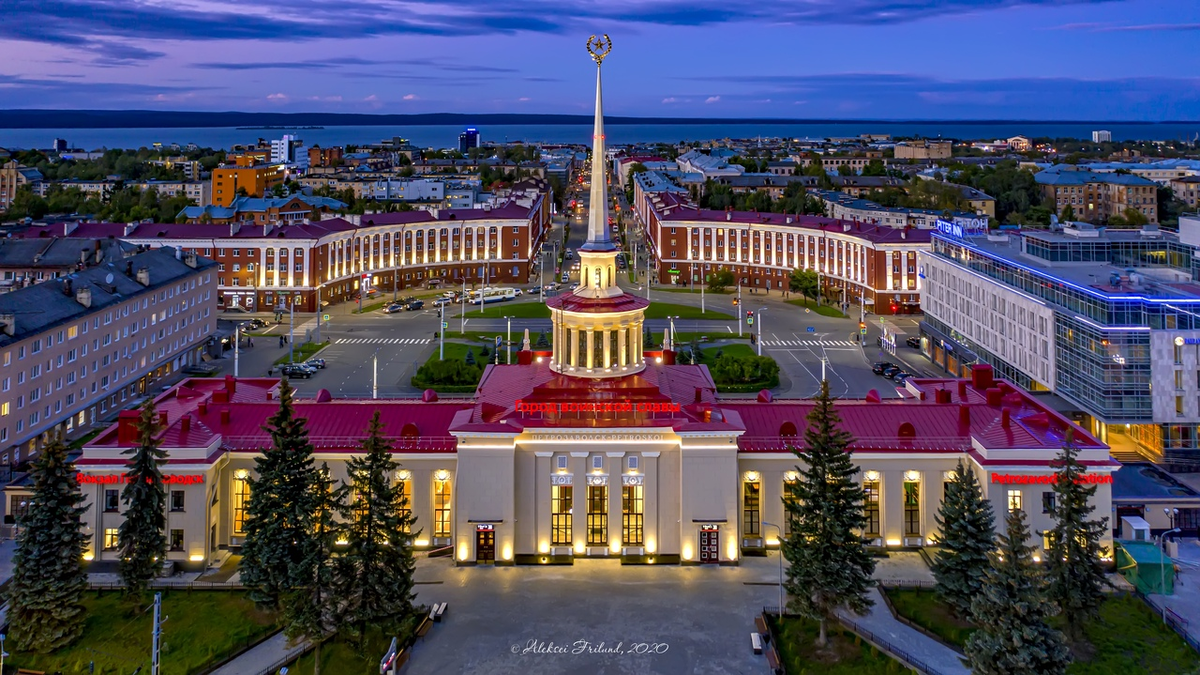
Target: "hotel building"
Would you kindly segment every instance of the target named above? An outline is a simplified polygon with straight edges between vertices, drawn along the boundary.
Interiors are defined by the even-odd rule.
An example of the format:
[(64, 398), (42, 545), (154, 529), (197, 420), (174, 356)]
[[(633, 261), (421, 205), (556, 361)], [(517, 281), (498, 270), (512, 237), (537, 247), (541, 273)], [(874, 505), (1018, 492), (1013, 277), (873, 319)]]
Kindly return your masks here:
[[(369, 419), (378, 410), (401, 467), (396, 474), (417, 520), (416, 548), (447, 550), (458, 564), (569, 564), (597, 557), (646, 564), (736, 564), (742, 555), (776, 547), (787, 527), (781, 499), (787, 482), (795, 479), (812, 400), (775, 401), (765, 390), (756, 400), (720, 400), (706, 366), (674, 364), (673, 350), (645, 351), (641, 340), (646, 300), (624, 293), (616, 284), (616, 248), (608, 237), (605, 181), (592, 184), (588, 239), (580, 250), (582, 283), (576, 291), (549, 299), (555, 338), (552, 352), (533, 352), (526, 341), (515, 365), (488, 365), (473, 398), (442, 401), (430, 390), (419, 400), (334, 400), (327, 390), (296, 404), (320, 463), (329, 463), (334, 479), (346, 480), (345, 460), (357, 454)], [(922, 546), (938, 534), (935, 516), (949, 472), (962, 460), (976, 472), (996, 512), (1022, 508), (1029, 513), (1035, 543), (1050, 526), (1052, 461), (1070, 432), (1080, 446), (1088, 481), (1099, 485), (1093, 503), (1100, 513), (1111, 512), (1110, 475), (1118, 466), (1102, 443), (1008, 382), (994, 380), (991, 366), (978, 365), (968, 379), (910, 379), (898, 396), (836, 402), (844, 429), (850, 432), (865, 496), (865, 541), (883, 547)], [(188, 379), (157, 400), (170, 494), (167, 523), (171, 562), (198, 569), (242, 545), (254, 460), (271, 440), (263, 425), (278, 408), (278, 379)], [(76, 464), (87, 501), (88, 558), (96, 570), (116, 565), (124, 450), (136, 443), (136, 411), (126, 411), (115, 426), (86, 444)], [(604, 144), (598, 72), (593, 174), (603, 172)], [(9, 485), (9, 504), (18, 504), (29, 495), (27, 484)]]
[(81, 270), (62, 277), (0, 295), (0, 464), (18, 464), (27, 459), (56, 431), (68, 432), (78, 425), (92, 424), (150, 389), (150, 383), (184, 366), (198, 363), (216, 324), (215, 262), (165, 247)]
[(941, 232), (935, 233), (930, 251), (921, 253), (919, 267), (925, 286), (921, 329), (924, 353), (954, 376), (967, 373), (974, 363), (988, 363), (1003, 377), (1028, 390), (1053, 392), (1078, 409), (1084, 427), (1124, 457), (1141, 456), (1170, 464), (1193, 464), (1200, 456), (1200, 328), (1200, 219), (1183, 217), (1178, 234), (1148, 226), (1142, 230), (1104, 230), (1081, 224), (1054, 231), (1031, 230), (1008, 234), (957, 238)]

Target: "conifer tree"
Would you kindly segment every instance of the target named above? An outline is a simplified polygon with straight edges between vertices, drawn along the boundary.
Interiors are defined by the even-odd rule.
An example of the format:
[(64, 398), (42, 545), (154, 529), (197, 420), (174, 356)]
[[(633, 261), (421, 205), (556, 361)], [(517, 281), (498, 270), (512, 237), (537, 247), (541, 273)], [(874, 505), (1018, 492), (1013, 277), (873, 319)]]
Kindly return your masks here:
[(411, 540), (417, 534), (412, 527), (415, 522), (402, 487), (394, 478), (399, 465), (392, 458), (392, 444), (382, 435), (383, 427), (377, 410), (367, 428), (367, 436), (362, 443), (363, 455), (351, 458), (346, 464), (350, 482), (343, 487), (342, 493), (350, 492), (343, 539), (348, 543), (338, 560), (339, 596), (346, 621), (357, 629), (360, 641), (368, 625), (378, 625), (386, 629), (396, 629), (413, 611), (413, 575), (415, 568)]
[(864, 509), (865, 492), (855, 477), (859, 470), (851, 460), (853, 437), (842, 428), (827, 382), (823, 380), (820, 395), (816, 398), (804, 433), (805, 451), (793, 450), (805, 462), (799, 468), (799, 479), (789, 485), (784, 501), (791, 532), (783, 543), (783, 553), (790, 564), (785, 585), (790, 597), (789, 607), (820, 623), (817, 645), (823, 648), (827, 643), (827, 623), (837, 609), (844, 607), (860, 614), (873, 604), (866, 594), (874, 582), (871, 578), (876, 563), (864, 547), (860, 533), (866, 524)]
[(1096, 485), (1083, 482), (1085, 469), (1078, 461), (1079, 448), (1068, 431), (1063, 449), (1051, 465), (1057, 469), (1053, 488), (1056, 498), (1051, 514), (1055, 524), (1050, 533), (1050, 544), (1047, 554), (1048, 597), (1063, 610), (1068, 634), (1075, 638), (1081, 637), (1082, 622), (1097, 613), (1107, 582), (1101, 558), (1109, 551), (1099, 543), (1108, 529), (1108, 518), (1088, 520), (1095, 508), (1090, 502), (1097, 490)]
[(35, 459), (32, 467), (33, 491), (26, 509), (17, 518), (18, 531), (11, 588), (8, 595), (10, 636), (18, 650), (47, 653), (69, 646), (81, 636), (86, 621), (82, 600), (87, 587), (82, 558), (89, 538), (82, 532), (82, 516), (87, 507), (81, 505), (84, 500), (77, 481), (75, 468), (67, 462), (67, 449), (57, 434)]
[(118, 570), (128, 595), (138, 595), (145, 591), (151, 581), (161, 573), (167, 552), (166, 525), (166, 494), (161, 467), (167, 456), (157, 436), (161, 429), (152, 397), (143, 405), (137, 425), (137, 445), (124, 451), (130, 458), (129, 468), (125, 475), (126, 483), (121, 496), (122, 502), (126, 505), (124, 521), (119, 526), (118, 535), (119, 555)]
[(1034, 547), (1026, 545), (1029, 532), (1022, 509), (1012, 509), (1007, 516), (1007, 533), (999, 537), (998, 551), (994, 554), (981, 591), (972, 601), (972, 617), (979, 628), (968, 640), (965, 650), (976, 675), (1062, 675), (1070, 661), (1069, 652), (1060, 632), (1050, 627), (1047, 621), (1058, 609), (1045, 598), (1046, 583), (1044, 575), (1031, 556)]
[(477, 365), (476, 360), (473, 349), (469, 348), (466, 354), (465, 359), (465, 363), (472, 366)]
[(546, 348), (550, 347), (549, 341), (544, 331), (540, 332), (536, 342), (536, 346), (540, 348)]
[(972, 599), (980, 593), (987, 570), (990, 566), (989, 555), (995, 548), (994, 516), (991, 504), (984, 498), (981, 487), (973, 471), (960, 459), (951, 480), (945, 484), (945, 497), (935, 519), (942, 533), (938, 538), (940, 547), (931, 568), (936, 581), (936, 591), (941, 599), (951, 606), (959, 617), (969, 618)]
[(284, 635), (290, 640), (305, 638), (314, 645), (314, 675), (319, 675), (321, 644), (337, 631), (337, 617), (338, 597), (335, 587), (335, 545), (338, 529), (335, 516), (345, 509), (339, 499), (342, 493), (334, 490), (334, 480), (330, 478), (327, 464), (323, 464), (312, 488), (311, 546), (304, 551), (305, 556), (298, 565), (294, 586), (282, 598)]
[(294, 390), (284, 378), (281, 385), (279, 410), (263, 428), (271, 434), (273, 444), (255, 459), (257, 476), (248, 476), (250, 493), (246, 506), (245, 535), (240, 566), (241, 580), (249, 591), (249, 597), (262, 608), (279, 609), (283, 596), (296, 587), (299, 576), (307, 580), (303, 562), (310, 557), (314, 541), (312, 523), (316, 490), (320, 477), (314, 465), (305, 419), (296, 417), (293, 400)]

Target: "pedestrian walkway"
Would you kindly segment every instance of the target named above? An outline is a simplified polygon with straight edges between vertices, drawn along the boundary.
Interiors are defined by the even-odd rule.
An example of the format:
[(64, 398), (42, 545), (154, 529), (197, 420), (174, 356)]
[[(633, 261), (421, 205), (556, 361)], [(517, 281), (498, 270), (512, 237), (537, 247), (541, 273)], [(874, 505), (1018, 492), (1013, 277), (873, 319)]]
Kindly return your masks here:
[(764, 347), (794, 347), (798, 348), (819, 346), (824, 347), (859, 347), (858, 343), (850, 341), (826, 340), (763, 340), (762, 343)]
[(930, 672), (939, 675), (967, 675), (973, 671), (964, 664), (960, 655), (952, 649), (912, 628), (901, 623), (891, 614), (878, 588), (873, 588), (867, 593), (874, 604), (863, 617), (850, 612), (840, 611), (839, 616), (855, 625), (860, 629), (868, 631), (887, 647), (920, 662), (911, 665), (924, 666)]
[(289, 646), (282, 632), (279, 632), (220, 667), (213, 671), (210, 675), (273, 675), (287, 661), (309, 649), (309, 642), (302, 642), (296, 645)]
[(348, 339), (344, 338), (340, 338), (333, 341), (333, 344), (406, 344), (410, 345), (417, 344), (428, 344), (432, 342), (432, 338), (352, 338)]

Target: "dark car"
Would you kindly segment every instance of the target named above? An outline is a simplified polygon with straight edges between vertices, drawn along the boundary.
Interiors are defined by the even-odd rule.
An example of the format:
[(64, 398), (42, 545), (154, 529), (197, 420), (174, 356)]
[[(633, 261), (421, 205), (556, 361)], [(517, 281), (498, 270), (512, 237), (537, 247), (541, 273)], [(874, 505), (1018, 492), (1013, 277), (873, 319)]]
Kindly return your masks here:
[(263, 320), (258, 318), (256, 318), (249, 321), (249, 326), (251, 329), (255, 329), (263, 327), (268, 324)]
[(912, 373), (903, 372), (898, 373), (892, 377), (893, 382), (899, 385), (905, 384), (906, 380), (912, 377)]
[(910, 347), (916, 349), (920, 349), (921, 345), (921, 340), (918, 336), (913, 336), (906, 339), (906, 344)]
[(404, 307), (408, 311), (413, 311), (422, 309), (424, 305), (424, 302), (420, 300), (413, 300)]
[(313, 357), (307, 360), (302, 364), (311, 368), (320, 369), (326, 369), (326, 361), (322, 358)]
[(886, 369), (890, 367), (894, 367), (894, 363), (883, 361), (885, 362), (876, 362), (872, 367), (872, 372), (877, 375), (881, 375)]
[(290, 378), (308, 379), (314, 374), (314, 370), (308, 368), (300, 364), (283, 364), (279, 370), (281, 375)]
[(398, 303), (393, 303), (384, 308), (383, 312), (388, 314), (400, 312), (404, 309), (404, 306)]
[(883, 370), (882, 375), (887, 378), (891, 379), (897, 374), (903, 372), (901, 368), (897, 366), (891, 366)]

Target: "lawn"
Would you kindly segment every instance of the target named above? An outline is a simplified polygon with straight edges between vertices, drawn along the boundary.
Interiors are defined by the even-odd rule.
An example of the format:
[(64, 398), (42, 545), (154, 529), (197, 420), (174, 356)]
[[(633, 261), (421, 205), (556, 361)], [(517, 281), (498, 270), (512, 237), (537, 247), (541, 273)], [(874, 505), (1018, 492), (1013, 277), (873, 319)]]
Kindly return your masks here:
[[(368, 631), (361, 648), (355, 640), (347, 639), (337, 639), (325, 643), (321, 649), (321, 673), (340, 675), (376, 675), (379, 671), (379, 663), (391, 643), (391, 636), (385, 636), (381, 630), (375, 629)], [(310, 675), (314, 672), (315, 656), (314, 652), (310, 651), (288, 667), (288, 675)]]
[(825, 650), (818, 651), (814, 645), (819, 629), (817, 622), (798, 618), (784, 618), (780, 628), (778, 618), (770, 617), (778, 642), (777, 647), (780, 659), (787, 675), (885, 675), (909, 672), (892, 658), (878, 651), (836, 622), (830, 622), (828, 629), (830, 642)]
[[(683, 331), (676, 331), (675, 336), (677, 346), (689, 346), (693, 340), (697, 340), (702, 337), (708, 337), (708, 342), (700, 343), (702, 347), (709, 343), (718, 341), (737, 340), (749, 341), (750, 338), (748, 333), (740, 337), (735, 333), (723, 332), (723, 328), (722, 331), (707, 331), (703, 332)], [(661, 331), (654, 332), (654, 343), (656, 347), (661, 347), (662, 335)]]
[[(482, 310), (475, 305), (476, 309), (467, 312), (465, 316), (467, 319), (480, 318), (502, 318), (506, 316), (514, 318), (550, 318), (550, 310), (546, 305), (540, 302), (522, 302), (518, 303), (508, 302), (485, 304)], [(451, 319), (457, 317), (457, 311)]]
[[(1072, 651), (1078, 654), (1089, 654), (1068, 666), (1069, 675), (1106, 675), (1112, 673), (1137, 673), (1141, 675), (1171, 675), (1197, 672), (1200, 657), (1142, 601), (1130, 594), (1112, 594), (1106, 598), (1097, 617), (1084, 625), (1084, 634), (1090, 645), (1082, 645)], [(961, 648), (972, 631), (970, 625), (953, 617), (932, 592), (888, 589), (888, 596), (899, 614), (938, 635), (945, 641)], [(1063, 618), (1059, 616), (1052, 620), (1061, 630)]]
[[(329, 340), (319, 343), (314, 343), (310, 342), (295, 346), (294, 351), (294, 362), (300, 363), (311, 357), (325, 347), (329, 345)], [(293, 359), (289, 354), (285, 354), (274, 361), (275, 366), (291, 362)]]
[(839, 318), (846, 318), (846, 315), (833, 306), (817, 304), (814, 300), (798, 299), (795, 300), (787, 300), (786, 303), (797, 307), (810, 309), (820, 315), (828, 317)]
[[(506, 337), (507, 330), (495, 331), (467, 331), (463, 333), (456, 330), (447, 330), (445, 339), (450, 340), (456, 339), (477, 342), (486, 342), (490, 345), (494, 344), (495, 337), (499, 335), (503, 341)], [(532, 349), (545, 351), (550, 349), (550, 346), (542, 347), (537, 346), (537, 340), (542, 331), (530, 329), (530, 339)], [(524, 335), (524, 329), (518, 330), (514, 328), (512, 332), (512, 339), (514, 343), (514, 352), (520, 348)], [(545, 331), (547, 342), (552, 342), (552, 331)], [(435, 345), (438, 340), (434, 340)]]
[[(185, 675), (203, 670), (205, 666), (228, 656), (276, 630), (273, 615), (258, 611), (243, 593), (227, 591), (180, 591), (163, 593), (162, 616), (170, 618), (163, 625), (161, 674), (166, 675)], [(86, 597), (87, 618), (84, 634), (73, 646), (51, 655), (34, 655), (14, 651), (6, 660), (6, 667), (72, 674), (89, 672), (89, 663), (94, 662), (96, 675), (128, 675), (140, 667), (144, 674), (150, 671), (151, 599), (138, 603), (131, 612), (120, 592), (110, 591), (99, 595), (89, 592)]]
[(681, 319), (697, 319), (730, 320), (736, 318), (725, 312), (715, 310), (710, 307), (705, 312), (701, 312), (701, 307), (673, 303), (651, 302), (645, 313), (645, 319), (664, 319), (668, 317), (675, 317)]
[[(384, 300), (379, 300), (363, 304), (361, 309), (356, 309), (351, 312), (355, 314), (364, 314), (378, 310), (392, 303), (393, 301), (389, 299)], [(357, 301), (352, 301), (356, 304), (357, 304)]]

